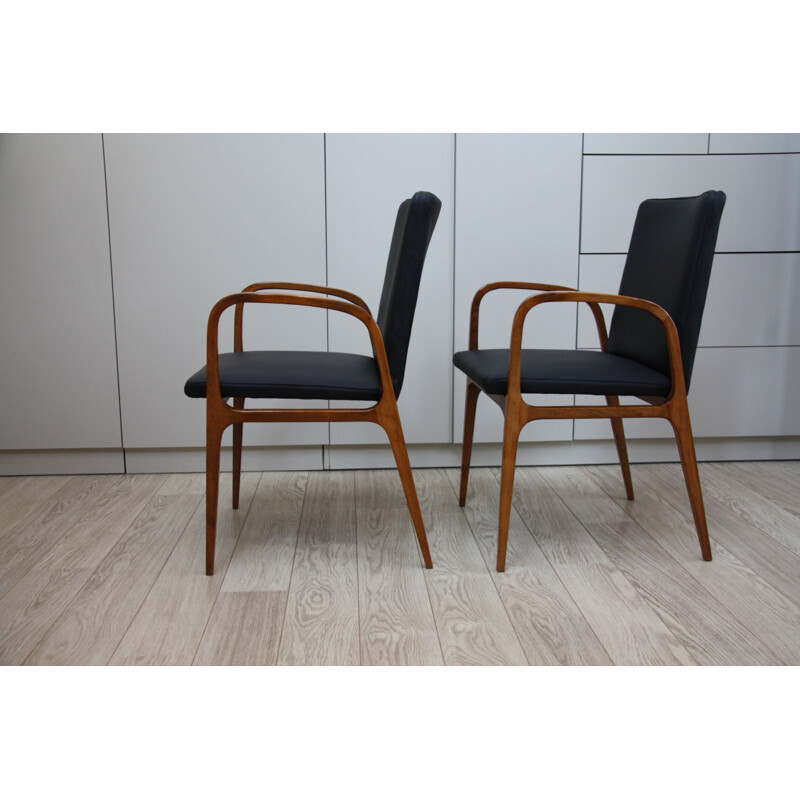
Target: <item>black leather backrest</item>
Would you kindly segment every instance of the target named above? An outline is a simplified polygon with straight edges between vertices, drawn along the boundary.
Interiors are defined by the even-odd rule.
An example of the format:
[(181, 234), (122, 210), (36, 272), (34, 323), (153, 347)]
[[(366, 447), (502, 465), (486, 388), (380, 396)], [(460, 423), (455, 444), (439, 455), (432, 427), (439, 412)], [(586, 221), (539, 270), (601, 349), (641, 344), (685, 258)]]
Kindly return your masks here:
[[(679, 333), (686, 386), (689, 387), (720, 221), (726, 197), (722, 191), (709, 191), (696, 197), (646, 200), (639, 206), (619, 292), (620, 294), (649, 300), (663, 307), (671, 315)], [(669, 376), (669, 361), (665, 336), (660, 322), (645, 311), (617, 306), (613, 314), (607, 351), (639, 361)]]
[(399, 206), (390, 249), (383, 289), (376, 321), (382, 333), (395, 392), (399, 396), (403, 381), (408, 348), (422, 271), (429, 243), (441, 209), (441, 201), (434, 195), (428, 192), (418, 192)]

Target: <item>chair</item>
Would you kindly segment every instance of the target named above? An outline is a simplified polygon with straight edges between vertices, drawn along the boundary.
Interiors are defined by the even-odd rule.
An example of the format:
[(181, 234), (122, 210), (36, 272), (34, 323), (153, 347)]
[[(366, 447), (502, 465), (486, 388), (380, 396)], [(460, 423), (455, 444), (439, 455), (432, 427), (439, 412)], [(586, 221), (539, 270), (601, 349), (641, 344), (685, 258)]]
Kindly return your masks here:
[[(206, 398), (207, 418), (206, 461), (206, 575), (214, 575), (214, 565), (221, 437), (226, 426), (233, 425), (233, 507), (238, 508), (243, 422), (364, 421), (380, 424), (388, 434), (426, 568), (433, 567), (396, 402), (402, 387), (409, 341), (424, 260), (442, 203), (431, 193), (419, 191), (400, 205), (396, 218), (377, 319), (373, 319), (367, 304), (355, 294), (333, 288), (285, 282), (257, 283), (218, 301), (210, 312), (207, 335), (207, 365), (187, 380), (184, 391), (190, 398)], [(308, 306), (350, 314), (367, 327), (374, 357), (346, 353), (286, 351), (244, 351), (242, 329), (244, 305), (254, 303)], [(274, 398), (374, 401), (374, 405), (361, 409), (304, 408), (300, 409), (244, 409), (245, 398), (265, 399)], [(218, 325), (222, 312), (234, 305), (234, 352), (218, 354)], [(234, 398), (231, 406), (223, 398)]]
[[(518, 439), (522, 428), (531, 420), (610, 418), (628, 499), (634, 499), (622, 418), (662, 417), (668, 420), (674, 429), (703, 559), (712, 560), (688, 407), (687, 397), (725, 194), (715, 190), (695, 197), (645, 200), (639, 207), (618, 295), (583, 292), (566, 287), (522, 282), (497, 282), (486, 285), (475, 294), (471, 309), (468, 350), (454, 354), (454, 365), (467, 375), (467, 385), (459, 505), (465, 506), (477, 400), (481, 390), (498, 403), (505, 414), (498, 533), (497, 571), (504, 572)], [(521, 349), (524, 320), (533, 307), (552, 302), (587, 302), (598, 328), (600, 351)], [(509, 349), (478, 349), (479, 306), (486, 293), (502, 288), (529, 289), (541, 292), (521, 302), (514, 316)], [(606, 405), (532, 407), (522, 397), (528, 393), (605, 395)], [(608, 336), (599, 303), (615, 305)], [(620, 405), (619, 395), (631, 395), (645, 401), (647, 405)]]

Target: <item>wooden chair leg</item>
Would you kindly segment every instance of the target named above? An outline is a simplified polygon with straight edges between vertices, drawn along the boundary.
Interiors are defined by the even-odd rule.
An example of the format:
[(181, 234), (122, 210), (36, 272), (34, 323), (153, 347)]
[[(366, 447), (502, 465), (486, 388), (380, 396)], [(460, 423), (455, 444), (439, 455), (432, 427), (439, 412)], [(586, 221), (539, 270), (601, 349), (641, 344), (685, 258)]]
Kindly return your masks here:
[(398, 411), (395, 402), (390, 404), (384, 400), (377, 412), (377, 421), (386, 431), (391, 445), (405, 495), (423, 557), (426, 568), (430, 569), (433, 565), (422, 516)]
[(711, 561), (712, 557), (706, 517), (689, 414), (687, 401), (685, 397), (670, 404), (670, 414), (669, 418), (675, 433), (691, 507), (701, 549), (702, 556), (705, 561)]
[(498, 531), (497, 572), (505, 571), (505, 565), (513, 490), (514, 479), (519, 435), (524, 424), (515, 410), (507, 408), (505, 414), (504, 437), (503, 443)]
[(459, 505), (463, 507), (466, 502), (473, 438), (477, 402), (480, 392), (480, 388), (469, 380), (467, 382), (464, 421), (464, 425), (460, 484)]
[[(622, 419), (610, 419), (611, 423), (626, 492), (626, 495), (629, 500), (633, 500), (634, 498), (630, 468)], [(619, 398), (616, 396), (606, 396), (608, 406), (620, 406)]]
[[(243, 427), (243, 423), (234, 423), (232, 426), (233, 430), (232, 473), (232, 508), (238, 509), (239, 505), (242, 451)], [(244, 408), (245, 398), (233, 398), (233, 407), (240, 410)]]
[(219, 480), (221, 439), (224, 428), (209, 418), (207, 425), (206, 458), (206, 575), (214, 575), (214, 570)]

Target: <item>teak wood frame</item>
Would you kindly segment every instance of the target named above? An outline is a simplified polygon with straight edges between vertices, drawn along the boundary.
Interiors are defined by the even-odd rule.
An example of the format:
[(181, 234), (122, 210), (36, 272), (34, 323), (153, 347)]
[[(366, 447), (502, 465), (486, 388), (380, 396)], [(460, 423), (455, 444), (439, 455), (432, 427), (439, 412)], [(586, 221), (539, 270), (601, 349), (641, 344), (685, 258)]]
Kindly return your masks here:
[[(209, 315), (207, 334), (206, 404), (207, 408), (206, 469), (206, 575), (214, 574), (221, 440), (223, 432), (229, 425), (233, 425), (233, 507), (238, 509), (241, 468), (243, 423), (250, 422), (366, 421), (380, 425), (388, 435), (426, 568), (432, 568), (432, 561), (403, 433), (389, 366), (381, 332), (366, 303), (355, 294), (334, 288), (299, 283), (271, 282), (251, 284), (240, 293), (224, 297), (215, 304)], [(234, 352), (243, 352), (243, 310), (246, 303), (260, 303), (307, 306), (341, 312), (355, 317), (367, 327), (381, 378), (382, 395), (375, 405), (362, 409), (305, 408), (301, 409), (244, 409), (244, 397), (233, 398), (233, 407), (227, 404), (221, 394), (218, 363), (218, 330), (221, 314), (235, 304), (234, 333)], [(341, 299), (283, 293), (274, 290), (289, 290), (328, 295)], [(259, 294), (263, 291), (275, 292), (270, 294)]]
[[(634, 498), (622, 418), (664, 418), (670, 422), (675, 434), (703, 559), (709, 562), (712, 558), (689, 412), (678, 332), (672, 319), (662, 307), (650, 301), (621, 295), (583, 292), (563, 286), (522, 282), (494, 282), (483, 287), (474, 295), (470, 315), (469, 350), (478, 350), (479, 305), (487, 293), (500, 289), (522, 289), (542, 292), (525, 299), (518, 307), (512, 324), (507, 395), (489, 395), (500, 407), (504, 415), (504, 428), (498, 533), (497, 572), (504, 572), (517, 449), (520, 432), (527, 423), (541, 419), (610, 419), (628, 500)], [(608, 338), (605, 321), (599, 303), (605, 303), (641, 309), (655, 316), (661, 323), (666, 335), (671, 373), (671, 390), (667, 397), (638, 397), (650, 405), (640, 406), (621, 406), (617, 396), (606, 396), (607, 406), (533, 406), (524, 401), (521, 392), (521, 356), (523, 327), (527, 315), (534, 307), (550, 302), (584, 302), (589, 305), (597, 326), (601, 349), (605, 352)], [(481, 388), (468, 378), (466, 396), (459, 504), (464, 507), (466, 500), (476, 407)]]

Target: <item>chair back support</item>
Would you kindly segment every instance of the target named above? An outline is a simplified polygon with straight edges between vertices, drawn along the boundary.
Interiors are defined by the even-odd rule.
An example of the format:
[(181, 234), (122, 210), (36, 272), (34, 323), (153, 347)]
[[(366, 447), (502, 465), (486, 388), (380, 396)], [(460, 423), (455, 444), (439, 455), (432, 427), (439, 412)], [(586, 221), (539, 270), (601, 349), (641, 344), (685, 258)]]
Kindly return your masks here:
[[(696, 197), (646, 200), (639, 205), (620, 287), (619, 294), (649, 300), (663, 307), (674, 321), (679, 335), (686, 387), (689, 387), (720, 221), (726, 197), (722, 191), (708, 191)], [(660, 322), (644, 310), (616, 306), (613, 314), (606, 351), (630, 358), (668, 375), (670, 371), (666, 339)]]
[(376, 321), (382, 333), (395, 393), (399, 397), (403, 381), (408, 349), (422, 271), (429, 243), (441, 209), (441, 201), (434, 195), (428, 192), (418, 192), (399, 206), (392, 239), (380, 303)]

